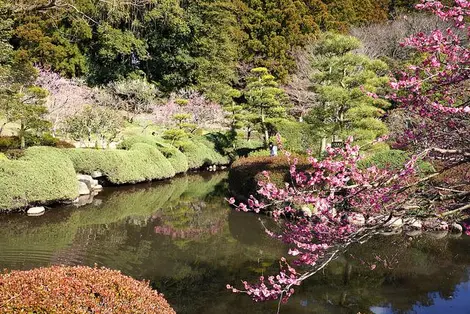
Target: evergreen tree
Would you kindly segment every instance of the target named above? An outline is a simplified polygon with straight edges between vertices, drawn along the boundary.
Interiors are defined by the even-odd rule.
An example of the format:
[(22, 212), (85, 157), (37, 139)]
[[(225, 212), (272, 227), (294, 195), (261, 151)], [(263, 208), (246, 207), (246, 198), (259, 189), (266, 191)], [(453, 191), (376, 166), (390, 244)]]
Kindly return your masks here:
[(247, 79), (247, 85), (245, 95), (246, 100), (247, 98), (247, 110), (254, 115), (253, 116), (252, 123), (258, 126), (263, 136), (264, 144), (267, 146), (269, 140), (269, 136), (266, 124), (266, 118), (272, 118), (281, 117), (285, 114), (288, 103), (288, 96), (279, 86), (275, 79), (275, 77), (270, 74), (266, 68), (255, 68), (250, 71), (250, 75)]
[(327, 137), (336, 140), (338, 136), (343, 139), (347, 136), (352, 135), (361, 143), (373, 140), (377, 137), (386, 134), (387, 130), (386, 126), (380, 119), (389, 103), (372, 95), (383, 93), (388, 85), (387, 66), (383, 61), (369, 59), (368, 57), (354, 53), (353, 50), (359, 47), (360, 43), (356, 38), (337, 34), (327, 33), (316, 45), (313, 52), (313, 65), (318, 71), (312, 78), (313, 87), (319, 97), (320, 103), (310, 111), (306, 121), (312, 124)]

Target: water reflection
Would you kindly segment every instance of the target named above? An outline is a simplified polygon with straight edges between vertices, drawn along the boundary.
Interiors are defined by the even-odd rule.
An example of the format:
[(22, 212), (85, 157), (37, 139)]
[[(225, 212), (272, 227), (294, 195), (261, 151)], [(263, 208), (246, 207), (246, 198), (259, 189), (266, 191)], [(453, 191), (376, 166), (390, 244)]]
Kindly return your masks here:
[[(153, 286), (165, 294), (178, 313), (274, 313), (277, 303), (253, 304), (249, 298), (227, 292), (224, 287), (228, 283), (235, 283), (242, 279), (253, 279), (260, 275), (275, 272), (278, 257), (284, 254), (287, 248), (266, 236), (257, 216), (230, 211), (224, 200), (226, 174), (220, 173), (211, 176), (196, 175), (180, 177), (166, 183), (158, 183), (106, 190), (91, 204), (78, 209), (71, 206), (51, 210), (41, 217), (30, 217), (15, 215), (0, 217), (0, 268), (25, 269), (53, 264), (101, 265), (119, 270), (135, 278), (151, 280)], [(348, 255), (342, 257), (298, 289), (298, 293), (282, 309), (282, 313), (398, 313), (468, 313), (470, 308), (469, 287), (470, 241), (468, 237), (438, 239), (423, 236), (411, 241), (402, 237), (380, 237), (360, 246), (353, 247)], [(384, 261), (372, 272), (367, 265), (377, 263), (376, 254)], [(260, 217), (268, 223), (267, 217)]]

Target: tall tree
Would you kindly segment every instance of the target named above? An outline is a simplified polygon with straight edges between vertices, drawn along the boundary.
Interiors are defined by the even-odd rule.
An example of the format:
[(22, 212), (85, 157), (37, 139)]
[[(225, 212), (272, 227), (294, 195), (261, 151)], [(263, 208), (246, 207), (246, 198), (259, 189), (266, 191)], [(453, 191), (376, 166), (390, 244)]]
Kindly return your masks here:
[(276, 81), (274, 76), (270, 74), (266, 68), (255, 68), (251, 70), (250, 75), (247, 79), (247, 85), (245, 93), (245, 96), (247, 100), (247, 110), (256, 115), (256, 122), (263, 136), (265, 146), (267, 146), (269, 140), (269, 136), (266, 124), (266, 119), (283, 116), (289, 103), (287, 94), (281, 89)]
[(354, 53), (353, 50), (359, 48), (360, 42), (353, 37), (336, 34), (328, 33), (318, 43), (313, 49), (313, 67), (319, 71), (312, 78), (313, 86), (319, 97), (320, 103), (312, 109), (308, 117), (307, 121), (319, 128), (325, 136), (334, 140), (338, 137), (344, 138), (349, 135), (353, 135), (357, 141), (362, 142), (371, 141), (387, 132), (387, 126), (379, 119), (390, 103), (372, 96), (371, 93), (378, 94), (383, 93), (388, 85), (388, 67), (383, 61), (369, 59), (368, 57)]

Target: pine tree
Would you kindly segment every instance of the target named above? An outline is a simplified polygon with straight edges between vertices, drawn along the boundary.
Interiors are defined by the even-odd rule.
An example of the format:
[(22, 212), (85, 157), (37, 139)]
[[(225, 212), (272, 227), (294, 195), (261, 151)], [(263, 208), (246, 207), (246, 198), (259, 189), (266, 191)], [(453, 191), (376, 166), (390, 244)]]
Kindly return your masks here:
[(254, 115), (255, 119), (252, 120), (252, 123), (258, 126), (263, 136), (264, 144), (267, 146), (269, 140), (269, 136), (266, 124), (266, 118), (272, 118), (281, 117), (285, 114), (288, 104), (288, 97), (284, 90), (281, 89), (276, 81), (274, 76), (270, 74), (266, 68), (255, 68), (251, 70), (250, 75), (247, 79), (247, 85), (245, 93), (245, 97), (247, 100), (247, 110)]
[(375, 98), (372, 94), (382, 94), (388, 86), (387, 66), (383, 61), (370, 59), (366, 56), (354, 53), (353, 50), (359, 47), (360, 43), (356, 38), (337, 34), (327, 33), (315, 47), (313, 53), (313, 65), (318, 71), (312, 78), (313, 87), (319, 97), (320, 102), (309, 114), (307, 121), (319, 129), (324, 136), (330, 138), (334, 141), (339, 137), (343, 139), (351, 134), (360, 143), (371, 141), (387, 132), (387, 126), (379, 119), (390, 104), (382, 99)]

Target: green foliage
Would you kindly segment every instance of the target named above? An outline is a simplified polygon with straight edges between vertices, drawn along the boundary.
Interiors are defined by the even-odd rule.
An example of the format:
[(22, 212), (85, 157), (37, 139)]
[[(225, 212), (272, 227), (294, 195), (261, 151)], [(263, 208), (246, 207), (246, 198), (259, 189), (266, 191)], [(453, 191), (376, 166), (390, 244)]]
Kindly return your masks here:
[[(398, 150), (387, 150), (383, 151), (380, 151), (365, 158), (358, 163), (359, 167), (366, 168), (373, 166), (380, 168), (390, 168), (395, 170), (402, 169), (404, 165), (410, 158), (410, 154), (404, 151)], [(424, 175), (429, 174), (435, 172), (434, 168), (429, 162), (423, 161), (418, 161), (418, 168), (421, 174)]]
[(137, 143), (128, 150), (105, 150), (83, 149), (66, 149), (64, 150), (73, 162), (76, 171), (80, 173), (90, 174), (94, 171), (101, 171), (111, 183), (118, 184), (125, 184), (170, 178), (175, 175), (175, 171), (171, 164), (159, 150), (154, 146), (142, 143)]
[(289, 1), (269, 0), (265, 1), (251, 0), (240, 1), (239, 8), (242, 30), (244, 31), (242, 57), (245, 62), (270, 69), (282, 80), (286, 79), (288, 73), (295, 69), (295, 63), (291, 53), (297, 47), (304, 46), (315, 34), (319, 33), (320, 25), (330, 18), (327, 9), (322, 1), (318, 0)]
[(322, 136), (335, 139), (339, 137), (343, 139), (348, 136), (352, 135), (358, 143), (362, 144), (373, 140), (378, 137), (387, 133), (387, 126), (379, 119), (390, 105), (387, 101), (372, 96), (368, 93), (381, 95), (385, 93), (388, 85), (388, 68), (384, 62), (370, 59), (366, 56), (357, 54), (352, 51), (360, 46), (359, 40), (352, 37), (337, 34), (327, 33), (317, 44), (312, 52), (314, 60), (313, 67), (319, 71), (312, 78), (313, 86), (319, 97), (320, 104), (312, 109), (305, 121), (313, 125)]
[(179, 150), (175, 147), (153, 136), (133, 136), (125, 139), (120, 143), (118, 148), (125, 149), (129, 150), (134, 144), (140, 143), (144, 143), (149, 145), (156, 146), (161, 153), (166, 157), (173, 167), (176, 174), (185, 172), (189, 169), (187, 157)]
[(230, 161), (228, 157), (222, 155), (216, 151), (214, 144), (207, 140), (203, 138), (199, 137), (195, 137), (190, 141), (181, 146), (180, 150), (184, 153), (188, 160), (189, 169), (198, 169), (204, 166), (209, 165), (227, 165)]
[(319, 151), (321, 140), (320, 136), (316, 133), (316, 129), (306, 123), (283, 119), (270, 119), (268, 122), (268, 128), (271, 134), (280, 134), (282, 139), (282, 144), (286, 150), (293, 152), (305, 154), (308, 149), (315, 153)]
[(264, 140), (266, 147), (269, 139), (268, 131), (266, 127), (266, 118), (284, 117), (288, 103), (288, 98), (286, 93), (281, 89), (273, 76), (269, 74), (268, 70), (265, 68), (255, 68), (250, 71), (251, 73), (247, 80), (247, 85), (245, 95), (246, 100), (247, 98), (247, 110), (257, 117), (250, 122), (259, 126), (260, 130), (264, 135)]
[(78, 189), (75, 170), (71, 161), (62, 151), (54, 148), (38, 147), (33, 147), (26, 150), (24, 156), (17, 160), (0, 160), (0, 210), (10, 210), (24, 207), (30, 204), (42, 204), (59, 200), (70, 200), (78, 197)]

